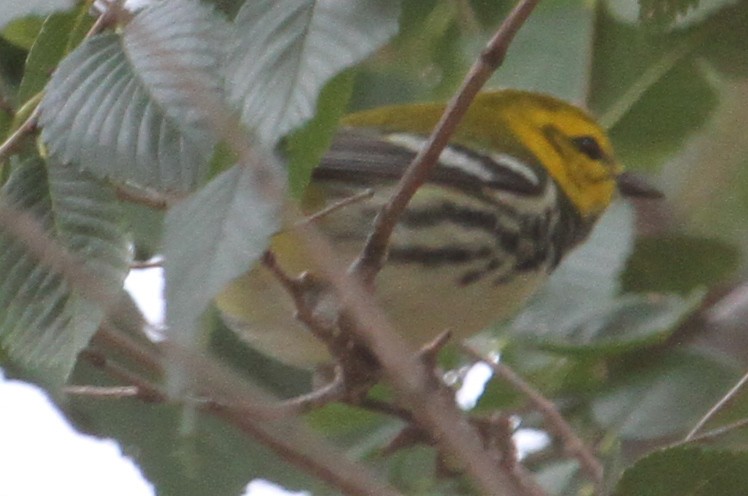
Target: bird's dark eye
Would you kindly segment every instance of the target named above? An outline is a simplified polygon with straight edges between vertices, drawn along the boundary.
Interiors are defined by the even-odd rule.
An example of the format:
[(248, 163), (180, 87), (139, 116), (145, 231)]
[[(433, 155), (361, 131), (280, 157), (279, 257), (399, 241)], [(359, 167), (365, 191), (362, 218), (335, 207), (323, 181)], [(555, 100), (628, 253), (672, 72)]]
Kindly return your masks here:
[(600, 160), (604, 157), (604, 153), (596, 139), (590, 136), (581, 136), (572, 138), (572, 141), (579, 151), (588, 157), (593, 160)]

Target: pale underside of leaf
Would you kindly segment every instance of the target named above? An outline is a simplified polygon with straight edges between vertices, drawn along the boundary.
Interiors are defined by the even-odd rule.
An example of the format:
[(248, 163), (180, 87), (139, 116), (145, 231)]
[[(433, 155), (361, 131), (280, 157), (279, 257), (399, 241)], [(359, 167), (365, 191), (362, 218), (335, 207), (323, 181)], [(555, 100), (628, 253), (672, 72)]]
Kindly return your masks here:
[[(72, 369), (78, 352), (85, 347), (100, 323), (104, 310), (98, 303), (82, 296), (65, 277), (40, 261), (24, 243), (0, 229), (0, 272), (4, 276), (0, 285), (0, 342), (13, 359), (20, 363), (54, 371), (65, 377)], [(113, 292), (120, 288), (128, 267), (129, 254), (127, 241), (120, 224), (119, 211), (112, 191), (90, 176), (69, 167), (51, 166), (48, 171), (40, 160), (31, 160), (17, 167), (2, 192), (11, 206), (33, 214), (60, 248), (71, 253), (81, 262), (80, 268), (97, 277), (102, 291)]]
[(326, 81), (344, 68), (354, 64), (370, 54), (396, 33), (400, 2), (393, 0), (361, 0), (342, 2), (331, 0), (266, 0), (245, 3), (235, 19), (237, 39), (231, 50), (229, 69), (229, 93), (231, 101), (241, 108), (241, 121), (254, 130), (263, 141), (272, 145), (281, 136), (310, 118), (313, 114), (319, 92)]
[(179, 0), (174, 2), (160, 2), (140, 12), (125, 29), (123, 34), (108, 33), (89, 38), (62, 62), (53, 76), (41, 105), (42, 135), (54, 156), (63, 163), (71, 163), (98, 176), (164, 191), (185, 191), (195, 188), (204, 175), (216, 136), (212, 112), (217, 112), (222, 98), (222, 67), (225, 30), (216, 14), (196, 1)]
[(279, 198), (265, 198), (255, 169), (250, 165), (238, 165), (220, 175), (190, 199), (172, 208), (167, 216), (164, 246), (166, 276), (167, 318), (174, 337), (184, 337), (189, 344), (193, 345), (195, 326), (200, 315), (212, 300), (229, 281), (246, 271), (256, 262), (267, 247), (270, 236), (276, 232), (279, 224)]

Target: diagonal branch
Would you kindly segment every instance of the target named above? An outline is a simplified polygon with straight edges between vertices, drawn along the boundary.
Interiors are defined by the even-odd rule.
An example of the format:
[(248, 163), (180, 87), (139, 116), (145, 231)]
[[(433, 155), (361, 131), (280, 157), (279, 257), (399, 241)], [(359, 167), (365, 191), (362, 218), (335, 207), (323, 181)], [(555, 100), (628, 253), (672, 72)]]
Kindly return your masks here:
[(562, 440), (565, 451), (576, 458), (584, 471), (595, 484), (600, 485), (603, 480), (603, 468), (600, 462), (559, 412), (554, 404), (507, 366), (484, 357), (481, 353), (467, 345), (461, 344), (462, 350), (474, 359), (485, 363), (491, 367), (495, 374), (527, 397), (534, 406), (543, 416), (549, 429)]
[(461, 120), (466, 113), (472, 101), (496, 69), (502, 64), (512, 40), (540, 0), (521, 0), (507, 17), (487, 45), (469, 71), (460, 88), (450, 102), (423, 149), (419, 152), (405, 172), (399, 183), (397, 190), (376, 217), (373, 229), (358, 259), (354, 262), (349, 270), (362, 278), (365, 284), (370, 284), (382, 267), (391, 235), (397, 222), (408, 203), (417, 190), (425, 181)]

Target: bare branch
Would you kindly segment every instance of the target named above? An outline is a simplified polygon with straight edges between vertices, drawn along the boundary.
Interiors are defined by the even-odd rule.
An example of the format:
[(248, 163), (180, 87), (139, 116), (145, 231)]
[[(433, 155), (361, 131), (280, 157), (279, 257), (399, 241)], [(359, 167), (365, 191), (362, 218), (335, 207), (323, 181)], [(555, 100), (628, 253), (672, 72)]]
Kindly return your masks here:
[[(367, 496), (372, 495), (395, 496), (399, 493), (386, 484), (379, 481), (364, 468), (337, 454), (336, 450), (309, 433), (307, 429), (290, 419), (278, 417), (275, 407), (265, 407), (268, 403), (260, 391), (249, 391), (246, 382), (237, 384), (216, 366), (191, 352), (171, 347), (167, 352), (173, 355), (185, 354), (181, 358), (200, 368), (202, 375), (198, 390), (211, 390), (211, 395), (194, 403), (198, 409), (222, 419), (247, 435), (275, 451), (284, 460), (315, 476), (341, 492), (356, 496)], [(108, 359), (97, 351), (88, 350), (81, 355), (93, 365), (137, 391), (136, 397), (145, 401), (162, 403), (170, 401), (167, 394), (160, 388)], [(87, 390), (80, 386), (72, 393), (80, 393)], [(99, 394), (99, 398), (114, 398), (112, 395)], [(222, 397), (230, 398), (230, 402), (224, 401)], [(90, 394), (94, 389), (87, 389)]]
[(467, 345), (461, 344), (463, 351), (473, 358), (489, 365), (496, 375), (507, 382), (528, 398), (535, 407), (543, 416), (548, 425), (549, 430), (559, 437), (562, 441), (566, 452), (576, 458), (589, 478), (598, 485), (602, 483), (603, 477), (603, 469), (602, 465), (560, 413), (554, 404), (507, 366), (502, 363), (498, 363), (483, 356), (476, 350)]

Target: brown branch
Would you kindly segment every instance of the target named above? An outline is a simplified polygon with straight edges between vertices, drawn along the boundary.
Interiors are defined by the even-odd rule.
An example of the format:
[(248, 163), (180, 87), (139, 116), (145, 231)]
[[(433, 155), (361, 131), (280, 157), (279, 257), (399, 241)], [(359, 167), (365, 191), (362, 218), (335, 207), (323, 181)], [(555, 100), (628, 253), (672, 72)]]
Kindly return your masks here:
[[(93, 349), (86, 349), (80, 353), (80, 358), (88, 362), (93, 366), (106, 372), (109, 376), (135, 390), (134, 397), (146, 402), (164, 402), (168, 401), (167, 395), (156, 386), (145, 379), (106, 357), (103, 353)], [(79, 388), (94, 388), (91, 386), (73, 386)]]
[(351, 272), (361, 277), (365, 284), (370, 284), (383, 265), (390, 238), (397, 222), (408, 203), (417, 190), (425, 181), (474, 98), (493, 73), (502, 64), (511, 41), (540, 0), (521, 0), (502, 24), (469, 71), (459, 90), (450, 102), (423, 149), (419, 152), (403, 175), (393, 196), (377, 215), (374, 222), (374, 227), (359, 257), (350, 268)]
[(125, 386), (105, 387), (81, 385), (70, 385), (63, 388), (63, 392), (68, 395), (86, 397), (105, 399), (114, 398), (114, 399), (138, 397), (141, 391), (135, 386)]
[(340, 270), (337, 255), (326, 240), (311, 226), (301, 226), (302, 238), (306, 243), (306, 250), (323, 275), (334, 286), (338, 298), (351, 321), (344, 329), (366, 345), (367, 349), (375, 356), (386, 378), (393, 386), (400, 404), (412, 412), (414, 421), (439, 442), (440, 449), (449, 456), (462, 461), (467, 476), (473, 480), (481, 493), (499, 496), (506, 495), (528, 495), (527, 491), (517, 485), (513, 479), (498, 469), (499, 453), (483, 446), (476, 432), (456, 406), (452, 395), (445, 395), (434, 375), (417, 357), (416, 353), (393, 328), (381, 310), (373, 303), (371, 294), (356, 280)]
[(154, 259), (143, 261), (135, 261), (130, 263), (130, 269), (139, 270), (157, 268), (163, 268), (164, 260), (159, 258), (158, 259)]
[(703, 416), (686, 436), (683, 440), (685, 442), (689, 441), (696, 436), (696, 435), (710, 419), (714, 417), (726, 404), (732, 400), (748, 381), (748, 373), (746, 373), (711, 409)]
[[(184, 358), (200, 368), (202, 372), (200, 389), (214, 390), (207, 399), (195, 401), (196, 407), (202, 411), (220, 418), (274, 451), (284, 460), (305, 471), (345, 494), (360, 496), (378, 495), (395, 496), (399, 493), (384, 483), (377, 480), (364, 469), (354, 464), (314, 437), (303, 427), (287, 419), (281, 419), (263, 406), (266, 402), (264, 398), (249, 392), (246, 387), (241, 387), (241, 392), (230, 391), (229, 396), (238, 400), (230, 404), (221, 400), (220, 396), (232, 382), (213, 366), (193, 354), (179, 350), (169, 349), (170, 354), (183, 352), (187, 354)], [(137, 392), (134, 396), (142, 401), (164, 403), (169, 401), (168, 395), (160, 388), (126, 369), (94, 350), (86, 350), (81, 357), (114, 378), (128, 385), (123, 391), (129, 391), (129, 387)], [(79, 386), (72, 389), (72, 394), (84, 394), (105, 399), (117, 398), (117, 396), (104, 394), (106, 390), (101, 390), (101, 394), (96, 394), (95, 389)]]
[(535, 407), (543, 416), (548, 425), (548, 429), (562, 440), (565, 452), (575, 457), (584, 471), (593, 482), (599, 486), (603, 480), (603, 466), (560, 413), (553, 402), (549, 400), (506, 365), (502, 363), (498, 363), (485, 357), (481, 353), (467, 345), (462, 343), (461, 347), (464, 352), (473, 358), (489, 365), (497, 376), (507, 382), (520, 392), (526, 396)]

